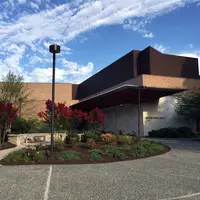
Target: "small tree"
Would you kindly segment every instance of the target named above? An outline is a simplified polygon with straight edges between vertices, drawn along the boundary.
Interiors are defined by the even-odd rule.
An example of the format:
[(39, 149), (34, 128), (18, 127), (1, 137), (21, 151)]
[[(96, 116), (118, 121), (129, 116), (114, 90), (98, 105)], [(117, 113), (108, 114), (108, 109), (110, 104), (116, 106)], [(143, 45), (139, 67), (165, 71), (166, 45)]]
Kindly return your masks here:
[[(85, 128), (95, 129), (100, 128), (105, 119), (105, 117), (103, 113), (97, 108), (93, 109), (91, 112), (87, 113), (77, 109), (73, 110), (69, 109), (64, 103), (60, 103), (56, 104), (56, 102), (54, 106), (55, 108), (54, 122), (56, 130), (66, 130), (70, 133), (72, 133), (72, 130), (77, 129), (81, 129), (81, 127), (84, 123)], [(43, 119), (44, 122), (50, 124), (51, 122), (52, 103), (51, 100), (47, 100), (46, 103), (46, 110), (39, 113), (38, 114), (39, 117)]]
[(3, 143), (4, 145), (6, 134), (7, 136), (8, 131), (11, 127), (11, 125), (14, 121), (17, 115), (17, 109), (14, 108), (11, 103), (5, 103), (1, 102), (0, 105), (0, 147)]
[(34, 101), (34, 99), (29, 98), (31, 93), (24, 82), (23, 76), (17, 75), (16, 75), (12, 72), (10, 70), (6, 76), (2, 76), (2, 81), (0, 84), (0, 99), (5, 102), (11, 103), (15, 106), (14, 107), (18, 109), (19, 115), (21, 115), (21, 111), (23, 106)]
[(105, 120), (105, 116), (101, 111), (99, 108), (95, 108), (86, 115), (86, 119), (88, 123), (88, 127), (91, 129), (97, 130), (97, 129), (101, 128), (103, 123)]
[[(80, 124), (84, 117), (85, 116), (83, 112), (78, 110), (70, 110), (64, 103), (60, 103), (56, 104), (55, 102), (54, 106), (55, 110), (54, 117), (54, 123), (55, 129), (59, 130), (63, 130), (67, 131), (71, 133), (73, 129), (74, 129)], [(44, 122), (50, 125), (51, 123), (52, 104), (52, 102), (51, 100), (47, 100), (45, 104), (46, 104), (46, 110), (44, 111), (39, 112), (38, 115)]]
[(177, 94), (175, 98), (176, 98), (177, 102), (175, 108), (175, 110), (177, 113), (178, 114), (197, 121), (197, 126), (200, 120), (200, 88), (195, 88), (195, 89), (188, 91)]

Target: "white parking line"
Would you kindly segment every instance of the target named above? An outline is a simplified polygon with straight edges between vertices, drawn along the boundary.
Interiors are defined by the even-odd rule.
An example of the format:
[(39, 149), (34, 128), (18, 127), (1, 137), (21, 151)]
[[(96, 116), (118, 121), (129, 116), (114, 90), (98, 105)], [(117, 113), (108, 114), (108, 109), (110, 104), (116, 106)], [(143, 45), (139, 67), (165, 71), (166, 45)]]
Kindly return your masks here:
[(199, 196), (200, 194), (200, 193), (193, 193), (195, 194), (191, 194), (177, 197), (170, 198), (160, 199), (158, 200), (176, 200), (181, 199), (188, 198), (196, 196)]
[(48, 200), (48, 197), (50, 185), (52, 173), (52, 164), (49, 169), (48, 178), (47, 179), (45, 191), (44, 196), (44, 200)]

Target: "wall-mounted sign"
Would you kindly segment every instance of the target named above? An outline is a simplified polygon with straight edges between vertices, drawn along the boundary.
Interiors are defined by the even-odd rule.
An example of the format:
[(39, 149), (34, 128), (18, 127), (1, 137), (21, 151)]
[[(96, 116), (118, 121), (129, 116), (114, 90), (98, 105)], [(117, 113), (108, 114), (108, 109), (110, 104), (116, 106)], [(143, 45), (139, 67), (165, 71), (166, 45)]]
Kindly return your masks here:
[(146, 119), (164, 119), (164, 117), (146, 117)]

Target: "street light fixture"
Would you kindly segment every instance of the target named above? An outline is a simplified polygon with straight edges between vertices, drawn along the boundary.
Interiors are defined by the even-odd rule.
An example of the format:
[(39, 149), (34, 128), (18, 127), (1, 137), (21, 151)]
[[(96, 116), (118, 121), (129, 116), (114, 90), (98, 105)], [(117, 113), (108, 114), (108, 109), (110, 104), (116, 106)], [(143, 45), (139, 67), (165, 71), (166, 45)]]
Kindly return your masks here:
[(55, 71), (56, 57), (56, 53), (60, 53), (60, 46), (58, 45), (50, 45), (49, 48), (49, 52), (53, 54), (53, 62), (52, 79), (52, 103), (51, 120), (51, 151), (50, 155), (52, 159), (53, 155), (53, 151), (54, 141), (53, 135), (54, 137), (54, 115), (55, 109), (54, 105), (55, 99)]

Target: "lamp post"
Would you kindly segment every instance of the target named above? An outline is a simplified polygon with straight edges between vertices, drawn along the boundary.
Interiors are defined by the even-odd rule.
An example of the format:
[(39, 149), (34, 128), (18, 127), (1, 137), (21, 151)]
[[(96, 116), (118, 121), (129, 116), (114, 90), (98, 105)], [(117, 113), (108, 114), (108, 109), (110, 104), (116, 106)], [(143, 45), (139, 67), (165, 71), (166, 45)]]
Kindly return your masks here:
[(55, 71), (56, 57), (56, 53), (60, 53), (60, 46), (58, 45), (50, 45), (49, 48), (49, 52), (53, 54), (53, 61), (52, 78), (52, 103), (51, 120), (51, 151), (50, 155), (52, 159), (53, 154), (54, 138), (53, 139), (54, 133), (54, 115), (55, 109), (54, 105), (55, 99)]

